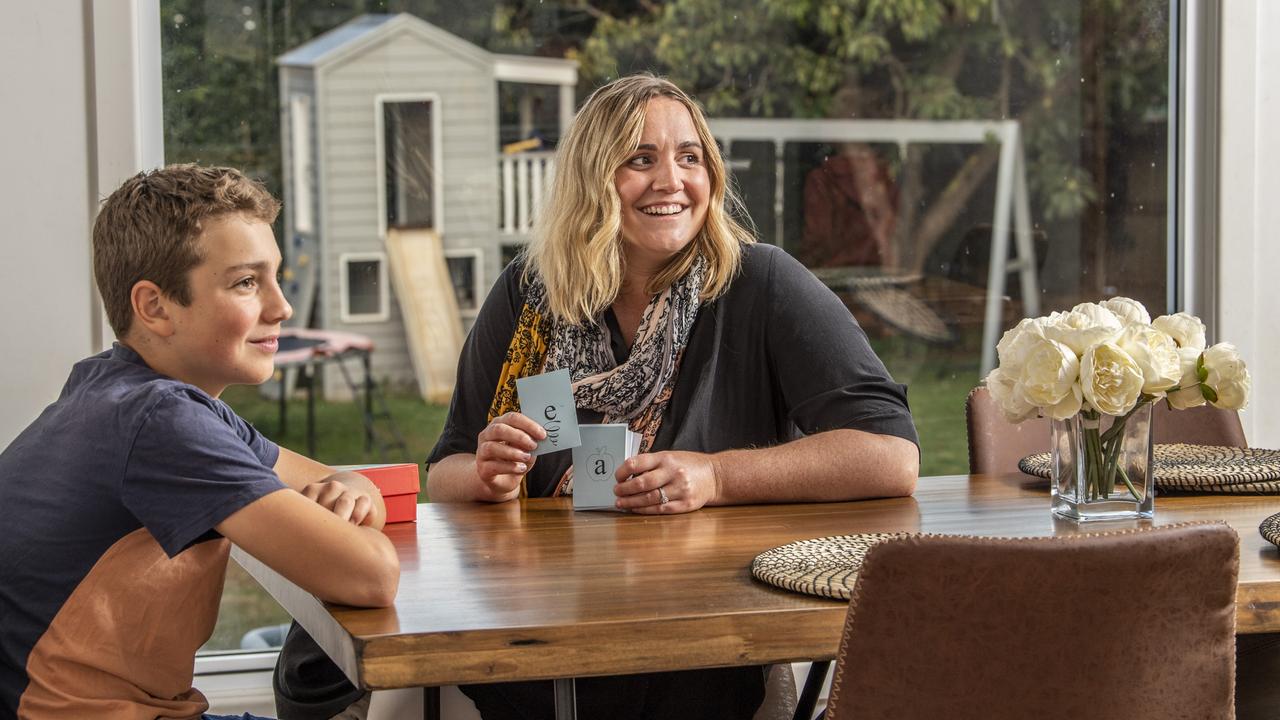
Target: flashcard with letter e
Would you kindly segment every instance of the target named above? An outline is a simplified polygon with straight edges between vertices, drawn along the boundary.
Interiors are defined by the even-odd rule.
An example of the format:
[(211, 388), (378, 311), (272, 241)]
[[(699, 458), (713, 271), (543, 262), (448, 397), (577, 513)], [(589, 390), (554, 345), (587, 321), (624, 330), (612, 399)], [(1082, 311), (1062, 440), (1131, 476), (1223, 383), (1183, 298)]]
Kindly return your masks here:
[(534, 420), (546, 430), (548, 436), (539, 443), (531, 454), (535, 456), (576, 447), (581, 443), (576, 408), (571, 388), (569, 369), (562, 369), (551, 372), (515, 380), (520, 403), (520, 412)]

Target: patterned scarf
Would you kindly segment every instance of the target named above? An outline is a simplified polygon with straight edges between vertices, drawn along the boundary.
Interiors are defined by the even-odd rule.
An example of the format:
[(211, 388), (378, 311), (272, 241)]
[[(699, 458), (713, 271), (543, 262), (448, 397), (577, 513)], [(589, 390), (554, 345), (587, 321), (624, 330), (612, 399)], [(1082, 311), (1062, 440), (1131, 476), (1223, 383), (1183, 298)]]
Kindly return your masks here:
[[(601, 412), (604, 423), (627, 423), (632, 430), (641, 434), (641, 453), (652, 447), (673, 391), (681, 358), (700, 306), (706, 262), (700, 255), (689, 272), (651, 300), (644, 312), (628, 360), (617, 366), (610, 344), (610, 335), (602, 315), (581, 326), (552, 322), (546, 303), (546, 288), (536, 275), (526, 288), (523, 306), (510, 342), (489, 412), (488, 421), (519, 407), (515, 379), (563, 368), (569, 368), (576, 406)], [(555, 494), (571, 494), (571, 468), (558, 484)], [(522, 483), (521, 498), (527, 495), (527, 487)]]

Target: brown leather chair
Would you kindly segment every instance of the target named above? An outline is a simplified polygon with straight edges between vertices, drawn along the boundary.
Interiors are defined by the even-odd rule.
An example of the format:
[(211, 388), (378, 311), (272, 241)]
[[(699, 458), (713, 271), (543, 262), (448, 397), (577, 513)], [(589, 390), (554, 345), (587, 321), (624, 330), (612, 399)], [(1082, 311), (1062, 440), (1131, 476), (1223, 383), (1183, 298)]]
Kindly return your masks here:
[(857, 580), (838, 653), (827, 710), (827, 720), (892, 720), (1070, 718), (1098, 720), (1163, 720), (1176, 717), (1230, 720), (1234, 715), (1234, 625), (1238, 559), (1238, 535), (1225, 523), (1197, 523), (1132, 531), (1022, 539), (922, 536), (884, 543), (870, 550)]
[[(965, 412), (968, 435), (969, 464), (971, 473), (1017, 472), (1018, 461), (1027, 455), (1048, 451), (1050, 447), (1050, 420), (1043, 417), (1033, 418), (1018, 424), (1011, 424), (1005, 421), (985, 387), (981, 386), (971, 391), (966, 400)], [(1184, 443), (1248, 447), (1237, 412), (1205, 406), (1183, 410), (1172, 410), (1161, 400), (1153, 405), (1153, 442), (1158, 443)]]

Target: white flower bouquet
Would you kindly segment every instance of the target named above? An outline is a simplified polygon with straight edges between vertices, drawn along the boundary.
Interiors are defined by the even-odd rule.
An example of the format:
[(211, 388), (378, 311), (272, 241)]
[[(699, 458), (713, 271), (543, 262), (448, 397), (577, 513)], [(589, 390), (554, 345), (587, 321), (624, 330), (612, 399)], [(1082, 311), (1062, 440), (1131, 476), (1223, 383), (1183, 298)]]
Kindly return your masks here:
[[(1251, 383), (1248, 371), (1234, 345), (1222, 342), (1206, 349), (1205, 326), (1198, 318), (1182, 312), (1152, 319), (1140, 302), (1120, 296), (1100, 303), (1081, 303), (1068, 312), (1024, 320), (1004, 334), (997, 347), (999, 366), (988, 375), (985, 382), (992, 398), (1008, 422), (1017, 423), (1040, 414), (1061, 422), (1080, 416), (1084, 470), (1088, 478), (1088, 499), (1107, 498), (1119, 480), (1138, 501), (1143, 497), (1117, 461), (1126, 421), (1137, 411), (1162, 398), (1177, 410), (1208, 404), (1235, 411), (1246, 406)], [(1098, 425), (1103, 414), (1115, 418), (1104, 432)]]

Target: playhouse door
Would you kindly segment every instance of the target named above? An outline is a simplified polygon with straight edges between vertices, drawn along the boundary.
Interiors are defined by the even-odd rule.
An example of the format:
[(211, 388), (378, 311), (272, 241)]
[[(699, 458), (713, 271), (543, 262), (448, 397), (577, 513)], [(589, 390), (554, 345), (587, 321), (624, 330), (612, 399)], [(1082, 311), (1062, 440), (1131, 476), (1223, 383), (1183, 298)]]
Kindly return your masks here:
[(382, 99), (384, 196), (386, 228), (440, 229), (439, 150), (439, 122), (438, 103), (434, 98)]

